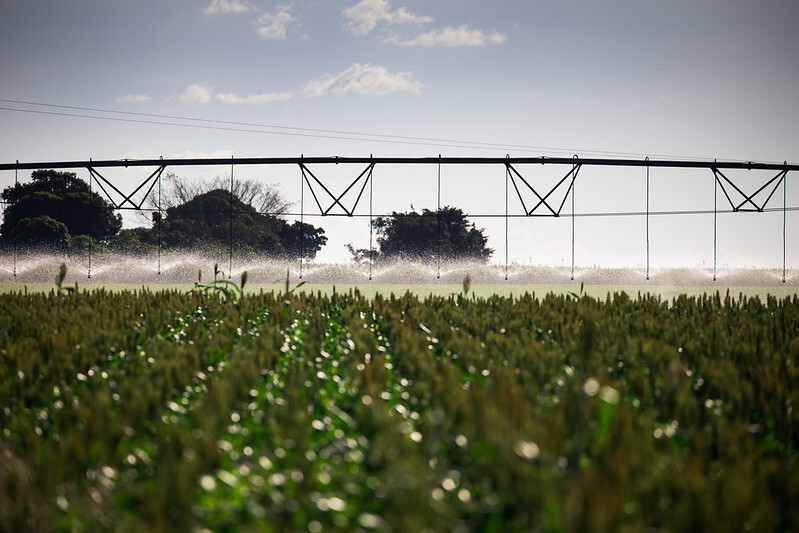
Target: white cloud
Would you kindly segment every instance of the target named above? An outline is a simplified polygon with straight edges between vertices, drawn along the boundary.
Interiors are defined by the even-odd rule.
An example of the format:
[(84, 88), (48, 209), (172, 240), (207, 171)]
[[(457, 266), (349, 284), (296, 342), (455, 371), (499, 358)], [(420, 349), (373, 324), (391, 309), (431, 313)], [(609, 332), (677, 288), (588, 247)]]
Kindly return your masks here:
[(203, 104), (208, 104), (211, 100), (211, 93), (206, 83), (196, 83), (187, 87), (183, 94), (177, 97), (178, 101), (185, 103), (196, 104), (194, 103)]
[(291, 6), (282, 6), (274, 13), (266, 13), (260, 16), (257, 21), (258, 26), (257, 31), (258, 35), (265, 39), (285, 39), (288, 26), (297, 20), (290, 13)]
[(327, 95), (340, 95), (351, 93), (370, 95), (385, 95), (397, 92), (408, 92), (422, 94), (423, 84), (414, 80), (409, 72), (392, 73), (382, 66), (355, 64), (339, 74), (325, 74), (308, 82), (303, 91), (306, 97), (317, 97)]
[(277, 101), (285, 101), (290, 99), (294, 96), (294, 92), (285, 92), (281, 93), (250, 94), (244, 97), (236, 95), (232, 93), (218, 93), (215, 97), (217, 101), (228, 104), (259, 104)]
[(147, 94), (129, 94), (124, 96), (115, 99), (117, 103), (133, 104), (143, 104), (148, 103), (153, 99)]
[(479, 30), (469, 28), (466, 24), (456, 28), (448, 27), (421, 34), (413, 39), (405, 41), (392, 40), (397, 44), (408, 46), (435, 47), (436, 46), (459, 47), (471, 47), (484, 46), (494, 44), (504, 44), (507, 40), (507, 36), (496, 32), (490, 34), (486, 34)]
[(203, 9), (203, 12), (208, 15), (237, 13), (245, 13), (251, 11), (252, 9), (249, 4), (240, 0), (212, 0), (210, 5)]
[(343, 13), (346, 20), (345, 29), (357, 35), (365, 35), (369, 33), (381, 22), (385, 22), (391, 25), (408, 24), (421, 24), (431, 22), (432, 17), (413, 14), (403, 7), (392, 11), (389, 0), (362, 0), (355, 5), (345, 9)]

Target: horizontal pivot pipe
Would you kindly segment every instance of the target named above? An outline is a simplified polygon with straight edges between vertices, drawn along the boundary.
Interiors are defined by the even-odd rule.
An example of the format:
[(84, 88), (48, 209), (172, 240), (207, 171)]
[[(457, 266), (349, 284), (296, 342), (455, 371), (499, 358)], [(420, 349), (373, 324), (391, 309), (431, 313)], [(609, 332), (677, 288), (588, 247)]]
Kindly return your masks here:
[(97, 168), (159, 166), (195, 166), (252, 165), (351, 164), (411, 164), (502, 165), (509, 164), (514, 165), (535, 164), (599, 166), (715, 169), (771, 170), (776, 171), (799, 171), (799, 164), (777, 163), (760, 163), (748, 161), (730, 161), (726, 162), (693, 160), (659, 160), (602, 158), (530, 157), (513, 158), (499, 157), (428, 157), (416, 158), (392, 157), (348, 157), (328, 156), (323, 157), (253, 158), (232, 158), (136, 159), (77, 161), (22, 162), (0, 164), (0, 170), (29, 170), (46, 169)]

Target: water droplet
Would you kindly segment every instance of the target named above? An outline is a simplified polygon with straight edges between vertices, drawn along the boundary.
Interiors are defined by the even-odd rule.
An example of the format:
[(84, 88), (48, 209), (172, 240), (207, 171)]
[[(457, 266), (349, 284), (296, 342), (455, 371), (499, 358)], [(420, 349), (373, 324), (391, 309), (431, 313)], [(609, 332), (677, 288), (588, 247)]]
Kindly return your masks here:
[(379, 516), (371, 513), (364, 513), (359, 516), (358, 521), (361, 526), (365, 528), (375, 529), (382, 528), (385, 523), (383, 519)]
[(592, 397), (596, 395), (599, 391), (600, 387), (599, 383), (595, 378), (590, 378), (585, 381), (583, 386), (583, 390), (585, 394)]
[(518, 441), (514, 446), (514, 452), (522, 458), (529, 460), (533, 460), (538, 457), (540, 453), (540, 449), (536, 443), (529, 441)]
[(231, 473), (225, 470), (220, 470), (217, 474), (217, 478), (224, 483), (231, 487), (235, 487), (239, 480)]
[(63, 496), (58, 496), (56, 499), (57, 506), (58, 506), (60, 510), (66, 512), (68, 509), (68, 503), (67, 499)]
[(201, 479), (200, 483), (203, 489), (210, 492), (216, 489), (216, 481), (212, 476), (208, 475), (204, 475)]
[(614, 405), (618, 403), (620, 397), (619, 392), (615, 389), (609, 386), (603, 386), (600, 390), (599, 395), (602, 400), (610, 404)]
[(346, 502), (340, 498), (336, 497), (332, 497), (327, 500), (327, 505), (330, 510), (337, 511), (343, 511), (346, 506)]

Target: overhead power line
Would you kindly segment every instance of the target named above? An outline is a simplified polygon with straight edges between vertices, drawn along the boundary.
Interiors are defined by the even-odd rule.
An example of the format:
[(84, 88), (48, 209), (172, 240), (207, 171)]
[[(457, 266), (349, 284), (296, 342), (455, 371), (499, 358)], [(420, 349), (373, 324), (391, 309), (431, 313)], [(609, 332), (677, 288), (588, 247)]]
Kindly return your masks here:
[[(519, 152), (542, 153), (542, 152), (572, 154), (641, 157), (647, 156), (668, 159), (700, 159), (692, 157), (625, 152), (525, 145), (416, 136), (410, 136), (290, 126), (275, 124), (232, 121), (177, 115), (136, 112), (0, 98), (0, 102), (17, 106), (33, 106), (51, 109), (60, 109), (69, 111), (56, 111), (41, 109), (29, 109), (17, 107), (0, 106), (1, 111), (118, 122), (149, 125), (286, 136), (356, 141), (368, 141), (384, 143), (453, 148), (464, 148), (484, 150), (511, 150)], [(106, 114), (111, 116), (88, 114), (85, 112)]]

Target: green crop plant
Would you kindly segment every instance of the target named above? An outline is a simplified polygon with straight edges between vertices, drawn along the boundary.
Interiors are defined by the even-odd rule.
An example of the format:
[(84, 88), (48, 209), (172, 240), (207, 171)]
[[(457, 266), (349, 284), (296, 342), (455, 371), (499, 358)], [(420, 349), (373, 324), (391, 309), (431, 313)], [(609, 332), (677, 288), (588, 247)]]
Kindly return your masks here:
[[(586, 294), (506, 297), (416, 296), (409, 294), (365, 298), (356, 290), (296, 297), (291, 289), (243, 294), (244, 275), (235, 302), (219, 290), (137, 292), (74, 291), (60, 304), (60, 290), (41, 293), (10, 292), (0, 295), (0, 530), (5, 531), (356, 531), (566, 531), (725, 530), (790, 531), (799, 529), (799, 425), (795, 412), (799, 396), (799, 299), (710, 295), (663, 300), (649, 295), (610, 294), (602, 302)], [(60, 326), (51, 324), (60, 307)]]
[(233, 281), (225, 276), (225, 272), (219, 269), (218, 262), (214, 266), (214, 281), (204, 284), (201, 283), (202, 275), (201, 269), (198, 274), (198, 280), (190, 291), (195, 293), (214, 294), (229, 302), (236, 302), (243, 294), (244, 287), (247, 281), (248, 275), (247, 270), (242, 273), (240, 284), (238, 285)]
[(59, 270), (55, 278), (56, 288), (56, 294), (58, 299), (57, 314), (57, 323), (61, 323), (61, 301), (63, 293), (72, 294), (78, 290), (78, 286), (76, 281), (75, 287), (64, 287), (63, 285), (67, 272), (67, 267), (65, 263), (61, 263)]
[[(284, 295), (288, 296), (292, 294), (300, 288), (306, 284), (306, 282), (302, 281), (297, 284), (293, 287), (291, 287), (290, 278), (290, 271), (287, 269), (285, 278), (281, 278), (274, 281), (274, 284), (284, 280)], [(333, 292), (335, 292), (335, 287), (333, 287)]]

